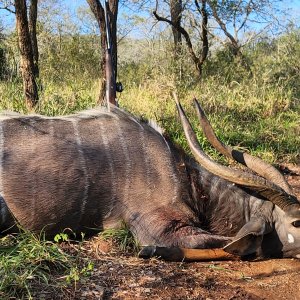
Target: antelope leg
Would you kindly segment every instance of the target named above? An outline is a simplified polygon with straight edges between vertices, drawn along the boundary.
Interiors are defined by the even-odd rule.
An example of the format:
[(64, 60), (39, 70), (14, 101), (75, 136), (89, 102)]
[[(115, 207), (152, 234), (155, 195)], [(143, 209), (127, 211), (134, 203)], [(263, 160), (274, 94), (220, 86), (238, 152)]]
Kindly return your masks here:
[(225, 251), (221, 248), (209, 249), (194, 249), (175, 247), (170, 247), (148, 246), (144, 246), (138, 255), (141, 258), (149, 258), (155, 256), (163, 259), (169, 261), (200, 261), (223, 260), (239, 260), (240, 257), (231, 254)]

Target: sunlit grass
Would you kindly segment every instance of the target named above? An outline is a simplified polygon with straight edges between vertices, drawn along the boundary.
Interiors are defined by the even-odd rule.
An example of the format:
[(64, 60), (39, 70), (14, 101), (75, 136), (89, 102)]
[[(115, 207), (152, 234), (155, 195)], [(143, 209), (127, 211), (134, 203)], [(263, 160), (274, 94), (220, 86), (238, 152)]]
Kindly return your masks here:
[[(206, 151), (214, 155), (215, 151), (211, 150), (204, 137), (199, 126), (192, 100), (194, 96), (198, 98), (213, 126), (218, 136), (224, 143), (239, 147), (263, 158), (272, 163), (279, 161), (286, 162), (299, 162), (300, 139), (299, 135), (300, 125), (300, 106), (293, 99), (290, 90), (284, 92), (280, 87), (258, 87), (255, 83), (247, 82), (240, 84), (220, 85), (217, 79), (203, 83), (200, 88), (187, 91), (178, 91), (180, 99), (191, 120), (200, 142)], [(146, 85), (126, 91), (121, 97), (121, 105), (135, 114), (156, 120), (177, 143), (182, 144), (184, 148), (188, 150), (182, 130), (178, 119), (174, 101), (171, 95), (172, 88), (171, 84), (163, 86), (152, 81)]]
[(31, 294), (32, 286), (38, 282), (48, 283), (51, 272), (56, 269), (61, 271), (66, 272), (71, 268), (74, 263), (74, 259), (59, 248), (58, 244), (50, 241), (46, 241), (42, 236), (40, 237), (27, 232), (25, 232), (17, 236), (7, 236), (0, 239), (0, 299), (7, 299), (10, 297), (18, 297), (22, 298), (27, 294), (26, 298), (32, 298)]
[(132, 251), (135, 253), (137, 253), (139, 249), (140, 248), (138, 243), (132, 233), (126, 225), (124, 224), (121, 228), (115, 229), (108, 229), (99, 234), (102, 239), (107, 240), (111, 240), (117, 245), (118, 245), (119, 249), (123, 251)]

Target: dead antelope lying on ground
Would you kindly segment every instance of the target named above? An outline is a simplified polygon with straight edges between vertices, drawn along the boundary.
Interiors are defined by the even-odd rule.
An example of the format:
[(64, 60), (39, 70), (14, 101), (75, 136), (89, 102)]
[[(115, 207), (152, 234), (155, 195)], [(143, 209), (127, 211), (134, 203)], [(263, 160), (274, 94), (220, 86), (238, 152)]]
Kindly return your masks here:
[[(190, 147), (198, 163), (187, 155), (148, 123), (141, 122), (114, 106), (109, 113), (105, 108), (87, 111), (64, 117), (54, 117), (11, 115), (2, 115), (0, 122), (0, 233), (16, 231), (16, 222), (24, 228), (37, 232), (44, 230), (50, 237), (70, 227), (74, 232), (93, 232), (118, 226), (121, 222), (125, 222), (141, 245), (149, 245), (140, 252), (141, 257), (157, 255), (169, 260), (191, 259), (227, 258), (232, 254), (243, 256), (255, 254), (264, 257), (300, 257), (300, 206), (282, 175), (274, 168), (253, 157), (233, 150), (218, 141), (198, 104), (198, 113), (205, 132), (212, 144), (223, 153), (234, 158), (257, 171), (258, 175), (228, 168), (214, 162), (203, 153), (181, 106), (177, 103), (182, 124)], [(202, 249), (224, 248), (219, 252), (214, 250), (205, 252), (212, 255), (208, 257), (181, 248)]]

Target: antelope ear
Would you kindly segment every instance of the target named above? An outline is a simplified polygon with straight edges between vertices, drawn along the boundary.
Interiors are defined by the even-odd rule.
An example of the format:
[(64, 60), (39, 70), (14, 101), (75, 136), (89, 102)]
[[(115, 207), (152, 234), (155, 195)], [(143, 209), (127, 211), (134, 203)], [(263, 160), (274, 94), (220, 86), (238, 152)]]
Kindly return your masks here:
[(224, 248), (225, 251), (235, 255), (244, 256), (256, 253), (259, 249), (261, 245), (263, 238), (264, 234), (268, 233), (267, 227), (269, 227), (266, 221), (262, 218), (253, 218), (247, 223), (243, 226), (234, 238), (232, 242), (226, 245)]

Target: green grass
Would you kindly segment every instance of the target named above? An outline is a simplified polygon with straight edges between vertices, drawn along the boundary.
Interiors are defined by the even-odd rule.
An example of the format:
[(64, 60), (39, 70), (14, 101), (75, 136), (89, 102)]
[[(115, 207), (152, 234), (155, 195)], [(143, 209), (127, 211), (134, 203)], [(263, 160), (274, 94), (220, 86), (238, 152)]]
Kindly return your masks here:
[[(289, 90), (284, 90), (279, 86), (270, 86), (266, 84), (257, 84), (255, 80), (247, 81), (242, 84), (233, 83), (229, 84), (220, 84), (218, 78), (214, 78), (193, 89), (178, 91), (179, 97), (190, 118), (199, 140), (205, 151), (216, 159), (220, 156), (211, 148), (202, 134), (192, 101), (194, 97), (198, 98), (219, 138), (225, 143), (242, 149), (259, 156), (271, 163), (280, 162), (288, 162), (299, 163), (300, 137), (299, 133), (300, 127), (300, 101), (294, 99), (293, 93)], [(166, 132), (174, 141), (183, 146), (185, 150), (189, 151), (178, 119), (174, 101), (171, 95), (173, 88), (171, 84), (166, 84), (154, 82), (147, 83), (143, 86), (132, 88), (122, 94), (120, 104), (135, 114), (156, 120), (166, 131)]]
[(0, 239), (0, 298), (5, 299), (11, 297), (23, 298), (24, 297), (31, 298), (32, 286), (38, 282), (48, 283), (49, 277), (54, 270), (66, 271), (69, 270), (74, 262), (72, 258), (61, 250), (57, 244), (36, 236), (27, 232), (14, 237), (10, 235)]
[[(0, 238), (0, 299), (11, 299), (11, 297), (19, 299), (34, 299), (35, 286), (46, 286), (51, 285), (57, 292), (61, 289), (71, 287), (79, 281), (83, 277), (89, 276), (93, 268), (93, 263), (87, 259), (83, 260), (80, 254), (80, 243), (71, 243), (66, 234), (57, 235), (56, 240), (63, 242), (65, 246), (61, 247), (59, 243), (47, 240), (42, 235), (38, 236), (26, 231), (16, 236), (10, 235)], [(72, 255), (65, 250), (71, 248), (76, 251)]]
[(121, 251), (130, 251), (137, 254), (140, 249), (140, 247), (138, 243), (131, 232), (125, 224), (120, 228), (116, 229), (108, 229), (100, 233), (100, 237), (105, 240), (111, 240), (118, 246)]
[[(13, 298), (22, 299), (36, 299), (36, 287), (50, 286), (55, 293), (63, 289), (72, 289), (76, 288), (76, 284), (83, 278), (89, 276), (93, 270), (93, 263), (91, 259), (87, 258), (81, 252), (81, 242), (70, 240), (69, 236), (65, 233), (57, 234), (53, 241), (45, 239), (43, 235), (38, 236), (24, 230), (21, 234), (15, 235), (10, 235), (0, 238), (0, 299), (9, 299)], [(105, 240), (111, 240), (118, 246), (121, 251), (129, 251), (137, 254), (139, 246), (130, 231), (125, 226), (119, 229), (103, 231), (99, 236)]]
[[(72, 84), (54, 84), (50, 82), (42, 85), (43, 87), (39, 93), (39, 102), (34, 112), (48, 116), (63, 115), (69, 114), (92, 107), (93, 107), (97, 104), (96, 100), (97, 98), (98, 86), (98, 82), (86, 82), (84, 81), (76, 85)], [(23, 113), (30, 113), (24, 103), (23, 99), (22, 84), (19, 82), (0, 82), (0, 110), (8, 110)]]
[[(49, 286), (57, 292), (63, 289), (72, 289), (76, 288), (76, 284), (83, 278), (89, 276), (93, 270), (93, 262), (88, 258), (84, 258), (84, 254), (81, 253), (81, 244), (77, 241), (71, 241), (66, 233), (58, 234), (54, 239), (55, 241), (46, 240), (43, 235), (38, 236), (26, 231), (16, 236), (10, 235), (0, 238), (0, 299), (9, 299), (13, 298), (22, 299), (36, 299), (36, 287)], [(140, 248), (130, 231), (125, 226), (121, 228), (113, 230), (107, 230), (101, 233), (100, 237), (105, 240), (111, 240), (122, 251), (137, 253)]]

